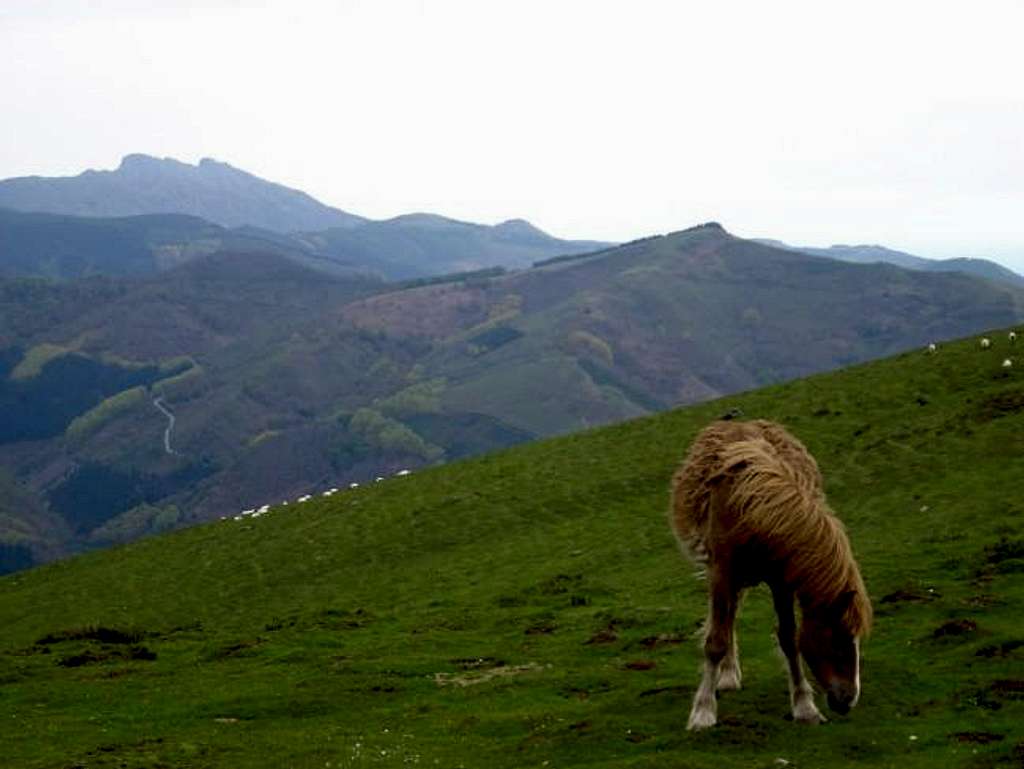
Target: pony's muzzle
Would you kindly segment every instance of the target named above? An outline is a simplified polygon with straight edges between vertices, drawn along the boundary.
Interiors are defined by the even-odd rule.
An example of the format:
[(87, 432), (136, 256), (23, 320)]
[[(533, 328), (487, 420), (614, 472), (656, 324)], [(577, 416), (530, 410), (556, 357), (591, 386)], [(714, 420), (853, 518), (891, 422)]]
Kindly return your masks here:
[(827, 700), (829, 708), (833, 711), (841, 715), (846, 715), (856, 704), (859, 697), (859, 692), (855, 687), (843, 684), (833, 684), (829, 689), (827, 693)]

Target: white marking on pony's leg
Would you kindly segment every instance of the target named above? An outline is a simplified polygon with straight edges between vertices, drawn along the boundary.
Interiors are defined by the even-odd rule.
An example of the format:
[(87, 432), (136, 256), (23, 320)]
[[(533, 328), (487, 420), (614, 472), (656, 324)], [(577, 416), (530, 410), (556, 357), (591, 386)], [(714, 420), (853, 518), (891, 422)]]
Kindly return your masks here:
[(715, 695), (715, 683), (718, 665), (709, 659), (705, 659), (701, 683), (695, 695), (688, 723), (688, 730), (698, 730), (714, 726), (717, 720), (717, 703)]
[(717, 702), (715, 692), (719, 677), (719, 671), (722, 661), (728, 654), (732, 645), (733, 631), (738, 595), (722, 577), (723, 569), (715, 568), (712, 573), (711, 591), (704, 648), (705, 659), (701, 683), (695, 695), (688, 724), (690, 730), (706, 728), (715, 724), (717, 719)]
[(805, 678), (801, 677), (800, 681), (794, 684), (792, 678), (790, 687), (793, 719), (799, 723), (814, 724), (824, 723), (827, 719), (823, 716), (814, 703), (812, 688)]
[(812, 689), (804, 675), (800, 659), (796, 638), (796, 627), (793, 603), (794, 598), (791, 590), (782, 585), (772, 584), (773, 600), (779, 622), (777, 633), (780, 648), (787, 662), (790, 698), (793, 718), (797, 722), (811, 724), (821, 723), (826, 720), (817, 708), (814, 702)]
[(733, 629), (731, 641), (728, 651), (720, 666), (717, 687), (718, 691), (738, 690), (741, 688), (742, 674), (738, 657), (738, 644), (735, 629)]

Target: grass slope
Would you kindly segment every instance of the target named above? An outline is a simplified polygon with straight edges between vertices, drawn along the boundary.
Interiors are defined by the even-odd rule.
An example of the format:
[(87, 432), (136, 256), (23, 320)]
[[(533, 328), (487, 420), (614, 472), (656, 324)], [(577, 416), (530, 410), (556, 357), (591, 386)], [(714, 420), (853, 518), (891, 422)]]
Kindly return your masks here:
[[(634, 767), (807, 766), (934, 767), (1021, 766), (1024, 756), (1024, 507), (1019, 482), (1024, 445), (1024, 372), (1000, 368), (1008, 347), (1002, 334), (987, 353), (966, 341), (748, 393), (604, 429), (526, 446), (272, 511), (258, 520), (219, 522), (0, 579), (0, 742), (6, 767), (627, 766)], [(695, 633), (705, 610), (704, 588), (680, 557), (665, 520), (668, 478), (698, 429), (730, 408), (783, 422), (808, 445), (822, 466), (831, 503), (846, 522), (877, 610), (875, 633), (865, 647), (862, 702), (851, 715), (812, 729), (790, 723), (782, 664), (773, 651), (771, 603), (763, 588), (750, 594), (738, 623), (745, 690), (722, 697), (719, 727), (698, 735), (684, 731), (700, 658)]]

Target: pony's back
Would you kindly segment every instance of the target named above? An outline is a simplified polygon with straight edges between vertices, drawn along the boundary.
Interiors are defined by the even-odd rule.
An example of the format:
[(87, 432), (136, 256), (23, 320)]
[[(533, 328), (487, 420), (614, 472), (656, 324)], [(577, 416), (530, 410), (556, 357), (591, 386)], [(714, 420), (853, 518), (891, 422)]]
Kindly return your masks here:
[(672, 479), (670, 518), (672, 528), (684, 550), (698, 562), (706, 562), (711, 510), (711, 496), (714, 486), (740, 466), (758, 460), (785, 475), (786, 484), (793, 490), (814, 497), (822, 495), (822, 480), (817, 464), (801, 442), (776, 423), (765, 420), (744, 421), (717, 421), (705, 428), (694, 441), (683, 464)]

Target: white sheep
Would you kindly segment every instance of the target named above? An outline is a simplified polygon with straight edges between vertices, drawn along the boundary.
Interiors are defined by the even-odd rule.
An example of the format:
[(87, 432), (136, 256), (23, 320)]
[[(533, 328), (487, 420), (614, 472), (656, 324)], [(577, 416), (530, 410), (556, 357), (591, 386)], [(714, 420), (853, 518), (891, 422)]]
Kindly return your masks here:
[(1008, 369), (1012, 367), (1012, 361), (1009, 357), (1003, 360), (1002, 366), (1004, 369)]
[(270, 505), (264, 504), (256, 511), (259, 514), (263, 514), (267, 513), (270, 509)]
[(937, 347), (935, 343), (930, 343), (927, 348), (927, 352), (930, 353), (934, 353), (937, 351)]
[(980, 341), (980, 345), (981, 349), (988, 349), (991, 343), (988, 337), (983, 337)]
[(296, 500), (297, 502), (298, 503), (303, 503), (308, 501), (311, 499), (311, 495), (305, 495), (301, 496)]
[(1014, 343), (1016, 340), (1017, 336), (1015, 331), (1010, 331), (1008, 335), (1008, 338), (1009, 342)]
[(375, 478), (375, 482), (378, 483), (383, 481), (384, 479), (385, 478), (379, 476)]
[(402, 469), (396, 473), (397, 478), (398, 477), (402, 477), (407, 476), (411, 474), (411, 471), (407, 469)]
[(357, 482), (353, 482), (349, 484), (349, 488), (351, 489), (355, 489), (359, 487), (359, 485)]

